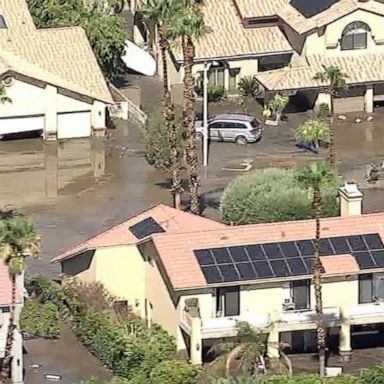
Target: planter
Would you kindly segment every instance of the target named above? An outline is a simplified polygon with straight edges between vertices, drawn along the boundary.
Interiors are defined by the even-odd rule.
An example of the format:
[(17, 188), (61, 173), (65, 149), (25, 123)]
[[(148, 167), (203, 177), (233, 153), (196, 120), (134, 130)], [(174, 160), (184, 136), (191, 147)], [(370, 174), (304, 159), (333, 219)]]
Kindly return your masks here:
[(280, 119), (281, 115), (279, 112), (276, 117), (276, 119), (266, 119), (265, 121), (265, 125), (274, 126), (278, 126)]

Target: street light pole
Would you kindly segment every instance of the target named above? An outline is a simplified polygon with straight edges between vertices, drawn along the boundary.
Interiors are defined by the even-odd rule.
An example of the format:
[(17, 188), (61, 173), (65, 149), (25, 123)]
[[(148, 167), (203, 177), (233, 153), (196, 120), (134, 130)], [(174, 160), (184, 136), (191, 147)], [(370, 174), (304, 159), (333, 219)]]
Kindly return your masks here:
[(208, 65), (206, 61), (204, 64), (204, 68), (203, 91), (203, 125), (204, 129), (203, 140), (203, 165), (206, 167), (208, 164), (208, 141), (209, 137), (208, 126)]

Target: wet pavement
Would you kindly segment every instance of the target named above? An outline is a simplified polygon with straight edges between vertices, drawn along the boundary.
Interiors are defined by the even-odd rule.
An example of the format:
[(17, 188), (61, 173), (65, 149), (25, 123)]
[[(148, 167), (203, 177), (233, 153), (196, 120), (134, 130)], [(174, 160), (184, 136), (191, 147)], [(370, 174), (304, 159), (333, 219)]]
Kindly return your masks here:
[[(12, 206), (33, 217), (43, 238), (41, 260), (31, 263), (28, 273), (43, 273), (54, 278), (58, 271), (56, 267), (49, 264), (49, 260), (59, 252), (159, 202), (172, 204), (167, 176), (148, 165), (144, 157), (144, 149), (139, 128), (131, 123), (118, 122), (118, 129), (109, 132), (110, 137), (101, 139), (82, 139), (57, 143), (45, 143), (40, 139), (34, 139), (0, 142), (0, 206)], [(201, 199), (203, 214), (213, 218), (219, 218), (217, 209), (222, 190), (232, 178), (241, 172), (227, 171), (222, 168), (237, 168), (245, 160), (252, 161), (253, 168), (280, 167), (289, 167), (327, 156), (326, 150), (317, 156), (294, 148), (292, 128), (308, 116), (302, 114), (292, 115), (278, 127), (265, 127), (264, 136), (260, 142), (252, 145), (240, 146), (229, 143), (211, 143), (208, 169), (201, 168)], [(348, 180), (356, 180), (365, 192), (364, 207), (365, 212), (384, 210), (382, 195), (384, 180), (370, 186), (364, 179), (367, 164), (371, 161), (384, 161), (384, 115), (376, 114), (373, 122), (353, 123), (354, 115), (343, 121), (335, 120), (337, 169)], [(189, 199), (186, 192), (183, 197)]]

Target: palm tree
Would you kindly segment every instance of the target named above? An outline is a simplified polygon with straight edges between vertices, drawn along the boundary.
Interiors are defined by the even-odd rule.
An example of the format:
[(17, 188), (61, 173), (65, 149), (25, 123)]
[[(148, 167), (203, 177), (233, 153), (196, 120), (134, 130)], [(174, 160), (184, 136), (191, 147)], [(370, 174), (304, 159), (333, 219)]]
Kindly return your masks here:
[(328, 66), (323, 65), (323, 71), (317, 72), (314, 77), (315, 80), (319, 80), (323, 83), (327, 83), (325, 90), (330, 96), (331, 100), (330, 113), (331, 111), (330, 124), (330, 133), (329, 137), (330, 141), (330, 165), (332, 169), (335, 169), (335, 161), (334, 138), (333, 115), (334, 108), (333, 101), (333, 97), (339, 94), (342, 90), (346, 89), (346, 79), (349, 76), (339, 68), (335, 66)]
[(216, 363), (225, 362), (225, 375), (228, 379), (230, 376), (231, 367), (234, 361), (239, 360), (239, 366), (244, 372), (244, 373), (253, 375), (257, 373), (260, 357), (263, 353), (265, 349), (262, 333), (258, 330), (253, 329), (248, 322), (241, 321), (236, 324), (237, 331), (236, 340), (234, 341), (217, 343), (213, 345), (209, 352), (219, 356), (216, 361)]
[(172, 180), (172, 191), (174, 198), (174, 208), (181, 209), (181, 195), (182, 191), (179, 162), (179, 155), (177, 147), (177, 130), (175, 124), (175, 110), (172, 101), (168, 81), (168, 73), (166, 52), (168, 48), (169, 43), (166, 36), (167, 21), (171, 18), (174, 11), (174, 6), (172, 0), (149, 0), (141, 5), (140, 11), (142, 12), (144, 21), (153, 23), (158, 26), (159, 36), (159, 47), (161, 52), (162, 62), (163, 84), (163, 94), (164, 116), (168, 141), (169, 145)]
[(329, 138), (330, 132), (329, 126), (323, 122), (318, 120), (308, 120), (301, 125), (296, 129), (295, 134), (296, 138), (305, 143), (315, 144), (317, 150), (319, 146), (319, 141), (326, 140)]
[(192, 213), (199, 214), (199, 186), (198, 163), (198, 157), (196, 147), (196, 138), (194, 130), (195, 107), (194, 100), (194, 80), (192, 74), (192, 68), (195, 55), (195, 51), (194, 40), (203, 36), (207, 30), (204, 26), (202, 15), (200, 13), (200, 6), (202, 2), (198, 0), (181, 0), (175, 1), (177, 10), (169, 21), (169, 24), (166, 33), (168, 38), (181, 41), (183, 55), (184, 77), (183, 81), (184, 85), (183, 106), (183, 124), (186, 143), (186, 158), (189, 174), (190, 209)]
[(317, 321), (317, 340), (319, 356), (319, 372), (322, 377), (325, 373), (325, 359), (326, 337), (326, 328), (324, 323), (323, 314), (322, 289), (321, 275), (323, 271), (319, 256), (320, 240), (320, 214), (322, 202), (321, 195), (321, 186), (332, 182), (335, 177), (334, 173), (330, 167), (324, 162), (314, 162), (305, 167), (298, 175), (298, 182), (302, 183), (305, 187), (312, 189), (313, 193), (312, 204), (315, 214), (315, 221), (316, 227), (314, 244), (315, 252), (312, 264), (313, 274), (313, 282), (315, 294)]
[(15, 309), (17, 293), (17, 284), (16, 277), (23, 274), (25, 266), (25, 260), (28, 258), (37, 258), (40, 244), (40, 239), (35, 230), (33, 223), (13, 211), (4, 211), (0, 213), (0, 259), (7, 265), (12, 283), (12, 300), (10, 310), (10, 320), (7, 335), (4, 359), (0, 367), (1, 371), (0, 379), (9, 380), (11, 371), (12, 349), (14, 342), (14, 332), (17, 326), (15, 319)]
[(11, 100), (10, 98), (6, 96), (6, 89), (3, 83), (0, 82), (0, 103), (2, 104), (7, 102), (11, 102)]

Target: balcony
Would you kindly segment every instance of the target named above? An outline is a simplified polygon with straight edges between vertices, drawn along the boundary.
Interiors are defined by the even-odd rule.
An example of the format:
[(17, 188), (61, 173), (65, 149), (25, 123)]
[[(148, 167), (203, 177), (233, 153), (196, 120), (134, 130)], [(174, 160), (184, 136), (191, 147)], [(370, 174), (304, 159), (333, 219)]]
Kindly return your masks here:
[[(315, 310), (311, 309), (307, 310), (295, 310), (282, 312), (279, 322), (279, 326), (286, 328), (299, 328), (304, 325), (308, 325), (308, 329), (316, 325), (317, 320), (317, 316)], [(340, 309), (337, 307), (327, 307), (329, 308), (324, 308), (323, 312), (324, 320), (327, 326), (332, 326), (336, 323), (340, 321)]]
[(271, 323), (268, 315), (256, 315), (250, 316), (246, 315), (229, 317), (221, 317), (206, 319), (202, 319), (198, 317), (193, 317), (185, 311), (182, 312), (181, 326), (189, 334), (195, 330), (196, 326), (199, 330), (203, 339), (211, 338), (230, 337), (236, 336), (237, 332), (237, 323), (242, 321), (247, 322), (253, 327), (257, 329), (262, 329), (268, 327)]
[(355, 324), (366, 323), (382, 322), (384, 314), (384, 302), (375, 302), (373, 303), (369, 303), (361, 304), (354, 306), (349, 309), (349, 313), (346, 313), (345, 316), (348, 316), (351, 322)]

